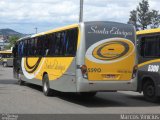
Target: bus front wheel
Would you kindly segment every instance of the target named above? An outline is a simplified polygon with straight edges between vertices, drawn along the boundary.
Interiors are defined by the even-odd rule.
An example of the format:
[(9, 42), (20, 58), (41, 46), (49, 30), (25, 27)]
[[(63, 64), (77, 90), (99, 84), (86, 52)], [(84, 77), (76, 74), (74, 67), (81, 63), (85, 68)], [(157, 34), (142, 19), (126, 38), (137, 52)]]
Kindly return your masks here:
[(25, 85), (23, 84), (26, 82), (22, 81), (20, 71), (18, 71), (18, 84), (21, 85)]
[(158, 97), (156, 95), (156, 89), (154, 83), (151, 81), (146, 81), (143, 86), (143, 94), (145, 98), (145, 99), (151, 102), (157, 102)]
[(49, 81), (48, 74), (45, 74), (43, 78), (42, 85), (43, 83), (43, 92), (45, 96), (51, 96), (51, 91)]

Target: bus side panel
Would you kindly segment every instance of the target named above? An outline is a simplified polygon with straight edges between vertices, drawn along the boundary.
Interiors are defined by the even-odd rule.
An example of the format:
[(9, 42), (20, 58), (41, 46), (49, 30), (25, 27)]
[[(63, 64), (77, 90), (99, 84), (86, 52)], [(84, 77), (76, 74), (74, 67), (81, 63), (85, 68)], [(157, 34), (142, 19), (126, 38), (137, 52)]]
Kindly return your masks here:
[(21, 63), (22, 69), (22, 73), (23, 75), (21, 76), (22, 80), (35, 84), (42, 85), (42, 82), (44, 74), (48, 74), (48, 75), (50, 82), (50, 88), (54, 89), (55, 90), (66, 92), (76, 92), (75, 74), (75, 58), (71, 57), (54, 58), (50, 57), (43, 58), (33, 57), (29, 58), (23, 58)]
[[(154, 37), (152, 38), (152, 42), (155, 41), (154, 38), (159, 38), (155, 36), (159, 35), (157, 34), (159, 33), (152, 34), (154, 33), (150, 34), (148, 34), (144, 33), (146, 34), (138, 34), (137, 36), (138, 40), (137, 41), (138, 45), (137, 43), (138, 53), (138, 65), (139, 63), (138, 68), (138, 87), (137, 91), (140, 92), (142, 92), (144, 83), (146, 81), (149, 79), (153, 81), (155, 85), (156, 89), (156, 95), (159, 96), (160, 96), (160, 69), (159, 71), (160, 67), (160, 61), (159, 57), (155, 57), (148, 55), (149, 56), (145, 56), (145, 50), (148, 50), (148, 49), (145, 49), (146, 42), (145, 44), (146, 38)], [(152, 51), (153, 49), (154, 48), (157, 52), (156, 47), (153, 47), (152, 46)], [(149, 51), (151, 51), (151, 49), (149, 49)], [(151, 48), (150, 44), (149, 45)], [(147, 40), (148, 42), (148, 39)]]
[(154, 83), (156, 87), (156, 89), (157, 93), (156, 91), (157, 96), (160, 96), (160, 73), (158, 65), (159, 67), (160, 65), (160, 63), (158, 62), (150, 62), (152, 63), (145, 64), (143, 63), (139, 65), (138, 76), (138, 91), (141, 92), (143, 88), (143, 82), (147, 81), (149, 79), (153, 80)]
[[(42, 79), (41, 75), (40, 70), (42, 66), (44, 59), (40, 60), (42, 61), (37, 61), (41, 58), (37, 57), (23, 57), (21, 60), (20, 67), (21, 65), (21, 78), (22, 80), (27, 82), (30, 83), (38, 85), (41, 85), (42, 87)], [(32, 69), (28, 67), (33, 67), (33, 68)], [(36, 66), (34, 67), (32, 66)]]
[(61, 77), (60, 77), (55, 80), (50, 80), (50, 86), (52, 89), (64, 92), (74, 92), (78, 91), (76, 89), (76, 76), (75, 72), (76, 66), (75, 60), (76, 62), (75, 58), (76, 59), (75, 57), (65, 73), (63, 73)]
[[(22, 58), (21, 64), (20, 64), (22, 72), (22, 80), (32, 83), (40, 85), (42, 85), (42, 81), (45, 74), (48, 74), (50, 84), (51, 88), (59, 91), (68, 92), (76, 92), (76, 84), (75, 75), (76, 77), (75, 71), (76, 67), (75, 60), (76, 58), (74, 57), (76, 52), (75, 48), (76, 46), (69, 43), (70, 42), (65, 43), (67, 40), (75, 40), (70, 43), (72, 43), (77, 44), (77, 48), (78, 48), (80, 41), (79, 32), (77, 35), (77, 27), (79, 26), (75, 26), (73, 30), (70, 31), (70, 28), (69, 31), (67, 33), (68, 36), (60, 36), (62, 41), (62, 37), (64, 37), (63, 40), (66, 46), (66, 50), (64, 54), (62, 56), (61, 53), (62, 51), (57, 52), (56, 55), (52, 53), (49, 49), (43, 49), (45, 50), (44, 53), (42, 51), (42, 56), (41, 54), (37, 56), (41, 56), (42, 57), (36, 57), (37, 55), (33, 55), (32, 51), (26, 54), (29, 56), (27, 57)], [(76, 36), (77, 38), (78, 36), (78, 42), (77, 40)], [(46, 51), (50, 51), (49, 53)], [(70, 35), (72, 34), (73, 36)], [(68, 46), (71, 45), (73, 46)]]

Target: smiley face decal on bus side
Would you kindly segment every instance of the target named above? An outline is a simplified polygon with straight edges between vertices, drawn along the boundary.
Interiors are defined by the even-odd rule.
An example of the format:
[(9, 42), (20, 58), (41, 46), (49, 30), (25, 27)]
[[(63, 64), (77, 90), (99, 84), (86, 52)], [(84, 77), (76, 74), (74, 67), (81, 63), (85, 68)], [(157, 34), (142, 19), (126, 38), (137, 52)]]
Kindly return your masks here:
[(134, 48), (134, 44), (129, 40), (122, 38), (109, 38), (111, 39), (106, 39), (98, 42), (94, 44), (87, 50), (86, 54), (86, 58), (91, 61), (98, 63), (111, 63), (116, 62), (122, 60), (127, 57), (131, 55), (134, 51), (135, 50)]
[(24, 75), (27, 79), (31, 79), (35, 78), (40, 71), (44, 63), (45, 59), (46, 58), (37, 58), (37, 61), (36, 59), (33, 65), (28, 64), (31, 62), (33, 62), (33, 60), (29, 61), (31, 60), (28, 58), (22, 58), (21, 67), (22, 65), (22, 71)]
[(33, 66), (29, 65), (29, 62), (27, 57), (25, 61), (27, 62), (25, 62), (26, 66), (27, 69), (25, 70), (29, 73), (34, 73), (37, 69), (40, 63), (42, 58), (38, 58), (38, 59), (34, 65)]

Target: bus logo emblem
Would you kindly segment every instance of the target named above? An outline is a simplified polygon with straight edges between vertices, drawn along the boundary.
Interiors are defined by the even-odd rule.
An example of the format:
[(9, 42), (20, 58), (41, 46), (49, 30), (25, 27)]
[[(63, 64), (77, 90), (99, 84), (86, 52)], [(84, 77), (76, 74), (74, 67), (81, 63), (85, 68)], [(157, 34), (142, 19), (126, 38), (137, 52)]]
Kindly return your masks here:
[(134, 45), (131, 41), (123, 38), (112, 38), (104, 40), (98, 42), (94, 44), (87, 50), (86, 55), (87, 59), (98, 63), (111, 63), (116, 62), (128, 57), (128, 56), (132, 55), (132, 54), (134, 51), (135, 50)]
[[(102, 60), (113, 60), (121, 57), (125, 55), (129, 50), (129, 45), (126, 43), (122, 41), (110, 41), (112, 42), (107, 42), (100, 45), (94, 49), (92, 55), (96, 58)], [(117, 46), (121, 49), (116, 49), (112, 50), (108, 48), (113, 47), (115, 47), (113, 46)], [(104, 50), (108, 51), (104, 53)]]

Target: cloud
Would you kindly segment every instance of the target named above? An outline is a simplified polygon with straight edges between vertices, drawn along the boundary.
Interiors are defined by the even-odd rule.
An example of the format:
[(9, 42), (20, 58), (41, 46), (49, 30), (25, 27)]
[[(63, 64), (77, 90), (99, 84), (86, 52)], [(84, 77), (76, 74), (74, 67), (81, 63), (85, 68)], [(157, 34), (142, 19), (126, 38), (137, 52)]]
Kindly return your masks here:
[[(19, 20), (23, 20), (23, 19), (35, 21), (42, 21), (57, 20), (57, 18), (62, 18), (66, 16), (71, 16), (75, 15), (79, 16), (75, 13), (77, 12), (78, 4), (77, 5), (72, 1), (63, 0), (62, 2), (49, 2), (51, 1), (45, 2), (37, 2), (27, 2), (23, 0), (22, 2), (18, 2), (18, 0), (16, 0), (13, 2), (6, 2), (7, 0), (0, 2), (0, 6), (4, 6), (0, 8), (0, 16), (5, 18), (9, 18), (13, 20), (15, 19), (16, 21)], [(69, 18), (74, 18), (72, 17), (71, 17)]]
[[(6, 27), (14, 29), (20, 32), (29, 33), (33, 33), (34, 31), (34, 27), (38, 27), (39, 32), (43, 31), (57, 27), (78, 22), (79, 18), (79, 0), (38, 0), (40, 1), (34, 0), (0, 0), (0, 28), (2, 28)], [(128, 20), (129, 16), (129, 12), (137, 7), (138, 3), (142, 0), (88, 0), (84, 0), (84, 20), (87, 21), (99, 20), (108, 21), (114, 21), (126, 23)], [(160, 3), (159, 0), (149, 0), (150, 5), (152, 9), (155, 9), (160, 10), (159, 5), (160, 7)]]

